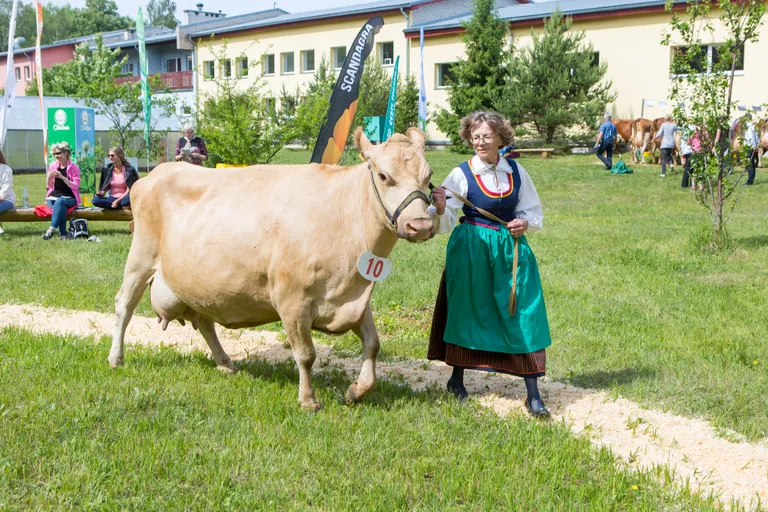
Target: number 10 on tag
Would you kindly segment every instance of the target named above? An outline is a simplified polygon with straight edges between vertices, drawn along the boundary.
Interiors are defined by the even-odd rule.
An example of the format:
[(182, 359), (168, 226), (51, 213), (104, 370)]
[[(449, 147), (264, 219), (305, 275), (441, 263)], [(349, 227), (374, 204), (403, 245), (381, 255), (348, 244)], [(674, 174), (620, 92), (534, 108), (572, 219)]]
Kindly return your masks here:
[(366, 279), (373, 282), (381, 281), (388, 277), (392, 268), (392, 261), (386, 258), (380, 258), (367, 251), (361, 254), (357, 263), (358, 272)]

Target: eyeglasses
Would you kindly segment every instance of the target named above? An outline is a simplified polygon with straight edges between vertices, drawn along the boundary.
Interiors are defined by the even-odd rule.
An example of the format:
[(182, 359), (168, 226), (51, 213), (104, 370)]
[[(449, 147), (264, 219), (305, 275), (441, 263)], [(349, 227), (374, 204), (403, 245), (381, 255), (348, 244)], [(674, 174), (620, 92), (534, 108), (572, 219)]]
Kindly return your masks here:
[(109, 158), (113, 158), (117, 156), (114, 154), (109, 154), (108, 156)]
[(471, 137), (472, 144), (488, 143), (493, 141), (496, 137), (496, 135), (476, 135)]
[(53, 152), (53, 154), (52, 152), (53, 156), (59, 156), (63, 153), (61, 152)]

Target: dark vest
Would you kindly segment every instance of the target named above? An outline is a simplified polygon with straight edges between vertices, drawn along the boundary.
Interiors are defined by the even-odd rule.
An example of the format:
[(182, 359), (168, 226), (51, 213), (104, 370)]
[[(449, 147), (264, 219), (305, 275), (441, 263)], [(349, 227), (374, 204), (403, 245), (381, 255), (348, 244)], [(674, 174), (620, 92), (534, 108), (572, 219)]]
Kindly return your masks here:
[[(474, 175), (470, 166), (470, 161), (466, 161), (459, 166), (463, 172), (468, 184), (467, 198), (472, 204), (493, 214), (507, 222), (512, 221), (515, 217), (515, 212), (519, 199), (519, 192), (521, 184), (520, 176), (516, 162), (509, 158), (505, 158), (512, 170), (512, 174), (507, 174), (508, 186), (504, 184), (503, 179), (500, 183), (503, 193), (497, 194), (485, 189), (479, 176)], [(483, 216), (476, 210), (465, 205), (462, 209), (465, 216), (460, 221), (498, 229), (499, 224)]]

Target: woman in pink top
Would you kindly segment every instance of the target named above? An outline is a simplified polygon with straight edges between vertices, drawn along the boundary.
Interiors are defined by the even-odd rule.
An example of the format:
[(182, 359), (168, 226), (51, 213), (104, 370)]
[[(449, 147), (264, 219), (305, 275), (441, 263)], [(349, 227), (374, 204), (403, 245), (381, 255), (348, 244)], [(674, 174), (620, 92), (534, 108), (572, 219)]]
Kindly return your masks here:
[(93, 205), (105, 209), (117, 209), (126, 207), (130, 207), (130, 199), (129, 195), (131, 187), (139, 178), (138, 172), (126, 161), (123, 149), (119, 147), (111, 147), (108, 154), (111, 163), (102, 169), (100, 184), (93, 201)]
[(58, 230), (61, 240), (67, 240), (71, 238), (66, 228), (67, 210), (80, 204), (80, 195), (79, 191), (80, 181), (80, 168), (71, 161), (71, 150), (67, 141), (51, 145), (51, 151), (56, 160), (48, 167), (46, 202), (53, 212), (51, 225), (42, 237), (45, 241), (51, 239)]

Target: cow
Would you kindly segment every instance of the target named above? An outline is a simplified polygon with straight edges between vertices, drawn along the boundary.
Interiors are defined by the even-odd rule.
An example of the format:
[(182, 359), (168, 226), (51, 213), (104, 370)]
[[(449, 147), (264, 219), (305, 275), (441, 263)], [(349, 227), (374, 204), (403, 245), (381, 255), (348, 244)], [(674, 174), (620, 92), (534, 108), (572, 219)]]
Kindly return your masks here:
[(358, 258), (365, 250), (386, 259), (399, 238), (418, 243), (434, 236), (434, 222), (427, 209), (431, 170), (424, 155), (424, 133), (411, 127), (406, 135), (395, 134), (384, 144), (373, 146), (359, 128), (354, 137), (365, 161), (353, 167), (315, 164), (253, 166), (241, 169), (209, 170), (183, 162), (162, 164), (131, 189), (134, 232), (121, 287), (115, 299), (116, 323), (108, 361), (113, 368), (124, 364), (124, 332), (147, 284), (150, 288), (151, 304), (163, 328), (174, 319), (190, 321), (206, 340), (218, 369), (229, 374), (237, 370), (217, 339), (214, 323), (232, 329), (282, 321), (299, 371), (299, 403), (308, 411), (321, 408), (311, 384), (311, 371), (316, 355), (310, 331), (340, 334), (353, 330), (363, 343), (363, 360), (360, 377), (349, 386), (346, 396), (348, 404), (362, 400), (375, 386), (375, 362), (380, 345), (369, 302), (374, 284), (358, 273)]
[(758, 166), (762, 167), (763, 158), (764, 154), (768, 151), (768, 119), (764, 119), (759, 121), (757, 127), (759, 131), (760, 142), (758, 150)]
[[(650, 143), (652, 122), (649, 120), (642, 118), (638, 118), (633, 122), (631, 135), (632, 161), (643, 164), (645, 163), (643, 156)], [(638, 158), (637, 151), (641, 151)]]
[(618, 152), (619, 141), (629, 143), (631, 140), (632, 128), (633, 120), (612, 120), (612, 122), (616, 128), (618, 136), (615, 139), (614, 151)]
[[(673, 149), (672, 156), (673, 160), (670, 165), (678, 164), (682, 164), (681, 152), (682, 136), (681, 131), (676, 131), (674, 135), (674, 141), (675, 145)], [(651, 142), (651, 149), (652, 161), (654, 164), (658, 163), (656, 155), (656, 151), (659, 150), (659, 159), (660, 157), (661, 143), (662, 137), (655, 137)], [(656, 135), (664, 122), (665, 122), (665, 117), (657, 118), (653, 120), (651, 129), (652, 137)]]

